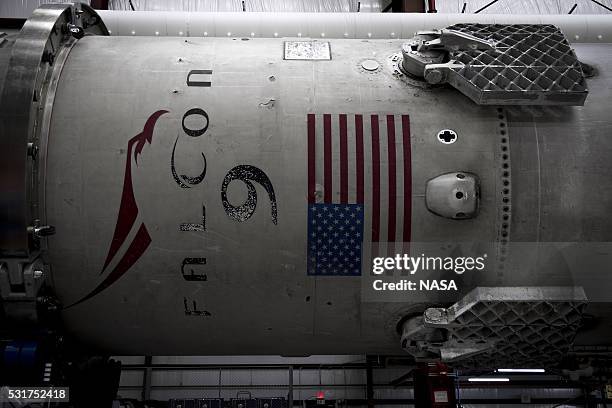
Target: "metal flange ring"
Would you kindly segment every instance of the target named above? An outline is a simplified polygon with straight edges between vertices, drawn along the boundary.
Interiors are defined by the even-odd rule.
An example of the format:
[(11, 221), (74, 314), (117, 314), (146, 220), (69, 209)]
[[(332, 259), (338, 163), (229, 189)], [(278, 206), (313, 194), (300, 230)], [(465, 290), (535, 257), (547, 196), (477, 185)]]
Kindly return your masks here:
[(32, 233), (36, 228), (35, 221), (41, 216), (37, 198), (38, 168), (36, 156), (30, 153), (37, 150), (44, 96), (47, 90), (48, 79), (53, 71), (61, 68), (55, 64), (57, 55), (67, 42), (74, 41), (84, 35), (109, 35), (108, 31), (99, 15), (89, 5), (78, 3), (46, 4), (35, 10), (32, 15), (26, 22), (18, 35), (12, 48), (0, 101), (0, 195), (0, 257), (30, 257), (38, 250), (37, 237)]

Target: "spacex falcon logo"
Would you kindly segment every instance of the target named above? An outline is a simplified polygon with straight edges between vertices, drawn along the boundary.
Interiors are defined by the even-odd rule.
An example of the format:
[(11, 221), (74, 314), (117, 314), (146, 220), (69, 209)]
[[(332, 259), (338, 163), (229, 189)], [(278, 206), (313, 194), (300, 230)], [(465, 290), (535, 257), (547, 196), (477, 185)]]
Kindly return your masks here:
[[(71, 307), (86, 301), (107, 288), (124, 275), (138, 260), (151, 244), (151, 238), (145, 224), (138, 219), (139, 211), (133, 191), (132, 170), (132, 160), (138, 167), (138, 159), (147, 143), (152, 144), (154, 128), (158, 120), (168, 110), (158, 110), (148, 118), (141, 133), (128, 140), (128, 145), (121, 201), (114, 233), (100, 275), (107, 274), (94, 289), (82, 298), (66, 307)], [(257, 208), (258, 196), (254, 183), (258, 184), (264, 188), (270, 201), (271, 221), (276, 226), (278, 222), (276, 198), (273, 185), (265, 172), (258, 167), (248, 164), (240, 164), (231, 168), (226, 174), (221, 185), (221, 203), (226, 214), (232, 221), (242, 223), (248, 221), (254, 214)], [(180, 126), (187, 137), (199, 137), (205, 134), (209, 126), (209, 114), (201, 108), (191, 108), (184, 113)], [(200, 153), (203, 160), (203, 169), (198, 176), (190, 176), (177, 172), (175, 160), (175, 148), (181, 134), (176, 139), (170, 160), (170, 167), (175, 183), (185, 190), (204, 182), (207, 166), (204, 152)], [(248, 191), (247, 200), (241, 205), (233, 205), (226, 194), (230, 183), (239, 181), (244, 183)], [(201, 223), (180, 223), (180, 231), (191, 231), (204, 232), (206, 228), (206, 205), (202, 203)], [(191, 116), (199, 116), (205, 120), (205, 125), (201, 128), (189, 128), (184, 121)], [(206, 264), (206, 257), (188, 257), (183, 260), (181, 271), (186, 264)], [(205, 275), (196, 276), (192, 271), (191, 275), (183, 275), (184, 280), (205, 280)], [(192, 313), (186, 310), (187, 314)]]
[(169, 111), (163, 110), (158, 110), (149, 117), (140, 133), (128, 141), (128, 145), (123, 188), (120, 207), (114, 233), (106, 259), (100, 274), (101, 275), (106, 271), (111, 261), (117, 257), (117, 253), (124, 244), (132, 231), (137, 230), (128, 247), (113, 269), (97, 287), (87, 295), (68, 307), (74, 306), (89, 299), (104, 290), (126, 273), (129, 269), (142, 255), (151, 243), (151, 238), (143, 221), (136, 227), (136, 223), (139, 209), (133, 193), (132, 174), (132, 159), (138, 167), (138, 158), (146, 144), (151, 144), (155, 125), (160, 117)]

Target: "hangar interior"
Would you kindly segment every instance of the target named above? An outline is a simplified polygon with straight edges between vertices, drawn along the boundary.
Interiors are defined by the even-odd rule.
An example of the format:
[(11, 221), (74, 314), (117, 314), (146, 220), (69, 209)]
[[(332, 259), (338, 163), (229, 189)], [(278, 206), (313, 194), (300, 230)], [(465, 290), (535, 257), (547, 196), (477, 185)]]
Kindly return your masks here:
[[(570, 180), (570, 195), (580, 196), (576, 203), (564, 205), (564, 196), (550, 193), (549, 201), (556, 201), (561, 208), (539, 209), (538, 219), (526, 217), (516, 228), (511, 224), (518, 241), (537, 241), (581, 242), (584, 240), (604, 243), (594, 251), (603, 257), (610, 257), (610, 246), (603, 245), (612, 241), (611, 218), (605, 214), (612, 196), (610, 180), (585, 191), (597, 191), (599, 196), (584, 197), (583, 184), (590, 183), (589, 175), (609, 176), (610, 165), (606, 163), (610, 156), (612, 143), (602, 142), (591, 146), (583, 142), (591, 137), (599, 143), (608, 132), (612, 112), (612, 0), (82, 0), (83, 6), (76, 6), (77, 14), (97, 17), (90, 27), (96, 26), (101, 18), (106, 27), (97, 34), (67, 18), (68, 35), (74, 38), (66, 43), (63, 39), (57, 49), (75, 47), (74, 50), (52, 55), (59, 66), (65, 65), (61, 74), (54, 75), (50, 70), (44, 86), (54, 87), (55, 101), (62, 100), (53, 107), (53, 120), (41, 113), (40, 120), (44, 133), (68, 135), (65, 144), (54, 150), (50, 141), (48, 173), (47, 213), (64, 211), (63, 205), (76, 205), (69, 197), (60, 197), (70, 183), (85, 184), (84, 178), (61, 177), (76, 168), (96, 179), (97, 188), (106, 188), (102, 177), (93, 165), (74, 164), (76, 151), (87, 151), (92, 146), (78, 141), (72, 130), (101, 132), (102, 127), (117, 131), (119, 125), (114, 120), (122, 110), (129, 110), (135, 119), (146, 118), (148, 114), (121, 102), (122, 89), (133, 87), (146, 95), (131, 105), (145, 105), (160, 95), (148, 90), (152, 84), (160, 83), (160, 87), (169, 86), (178, 97), (189, 92), (160, 76), (153, 76), (152, 82), (141, 86), (138, 72), (146, 64), (131, 58), (146, 59), (146, 63), (156, 64), (155, 59), (174, 59), (173, 63), (190, 63), (201, 56), (211, 52), (207, 47), (204, 51), (183, 51), (186, 43), (198, 45), (214, 42), (217, 51), (227, 46), (227, 54), (219, 56), (215, 72), (200, 69), (188, 73), (196, 78), (192, 83), (188, 75), (186, 85), (195, 84), (198, 90), (211, 88), (208, 75), (225, 85), (229, 78), (216, 75), (223, 70), (240, 72), (243, 82), (238, 82), (244, 89), (265, 89), (254, 98), (257, 99), (257, 114), (263, 117), (259, 126), (268, 129), (266, 123), (282, 120), (266, 115), (291, 115), (296, 111), (310, 112), (309, 102), (300, 102), (301, 92), (309, 92), (308, 84), (296, 83), (294, 90), (273, 88), (285, 74), (305, 83), (310, 79), (300, 75), (295, 67), (286, 71), (270, 68), (272, 58), (268, 50), (278, 48), (280, 54), (282, 40), (286, 47), (288, 41), (310, 40), (330, 41), (332, 56), (325, 58), (326, 50), (310, 50), (314, 54), (323, 52), (321, 59), (352, 58), (352, 52), (361, 52), (353, 69), (371, 81), (388, 70), (390, 77), (405, 77), (401, 86), (414, 92), (414, 97), (425, 101), (421, 110), (422, 122), (411, 116), (413, 137), (421, 137), (417, 132), (429, 133), (429, 127), (441, 130), (436, 132), (440, 146), (456, 141), (445, 137), (463, 137), (468, 131), (499, 138), (499, 145), (487, 142), (471, 144), (454, 155), (430, 160), (436, 165), (443, 161), (452, 161), (463, 154), (478, 157), (483, 167), (496, 159), (490, 176), (481, 175), (481, 180), (474, 183), (486, 190), (499, 189), (499, 197), (484, 198), (479, 203), (483, 207), (488, 203), (500, 208), (500, 213), (481, 211), (478, 216), (500, 226), (495, 241), (507, 244), (506, 235), (509, 215), (504, 213), (511, 198), (507, 188), (509, 177), (501, 167), (499, 183), (495, 184), (498, 157), (503, 166), (510, 148), (518, 170), (512, 169), (513, 193), (519, 189), (537, 190), (537, 195), (556, 190), (556, 184), (548, 186), (546, 182), (554, 179), (554, 172), (534, 176), (537, 182), (524, 181), (537, 172), (531, 167), (550, 159), (549, 164), (561, 168), (565, 165), (576, 173), (588, 176)], [(605, 408), (612, 403), (612, 308), (603, 293), (587, 314), (584, 310), (588, 297), (552, 272), (547, 276), (547, 282), (562, 282), (551, 286), (572, 287), (571, 291), (544, 291), (523, 296), (522, 293), (509, 300), (510, 293), (488, 292), (480, 297), (478, 292), (471, 292), (474, 304), (492, 301), (512, 309), (508, 304), (520, 300), (527, 308), (513, 309), (520, 322), (512, 324), (535, 327), (528, 336), (541, 336), (529, 343), (529, 353), (548, 356), (549, 351), (555, 358), (555, 365), (545, 360), (516, 360), (512, 362), (512, 349), (501, 345), (487, 346), (488, 360), (470, 360), (473, 356), (482, 355), (483, 348), (478, 348), (483, 341), (475, 341), (473, 348), (447, 347), (440, 358), (446, 338), (438, 338), (436, 333), (427, 330), (440, 323), (442, 318), (435, 313), (450, 313), (464, 306), (458, 298), (452, 301), (419, 302), (428, 306), (408, 313), (393, 323), (397, 323), (397, 337), (390, 340), (384, 335), (388, 344), (397, 343), (397, 353), (388, 352), (392, 348), (372, 345), (372, 338), (349, 345), (355, 310), (350, 310), (350, 301), (342, 304), (344, 308), (323, 320), (322, 326), (332, 327), (335, 321), (350, 332), (339, 334), (330, 329), (323, 335), (336, 336), (335, 343), (326, 338), (312, 344), (312, 350), (333, 350), (333, 353), (300, 353), (300, 347), (310, 350), (308, 343), (311, 341), (306, 339), (294, 345), (287, 344), (295, 340), (293, 331), (300, 320), (307, 320), (324, 307), (332, 307), (331, 299), (344, 288), (340, 285), (320, 291), (317, 308), (301, 314), (301, 308), (282, 310), (282, 302), (261, 309), (273, 316), (262, 318), (257, 324), (257, 315), (248, 309), (258, 305), (245, 304), (245, 317), (234, 325), (222, 326), (219, 332), (185, 329), (169, 322), (173, 317), (163, 316), (169, 321), (167, 326), (161, 320), (143, 313), (143, 320), (148, 319), (148, 331), (140, 335), (134, 334), (141, 328), (134, 308), (124, 311), (112, 309), (112, 304), (127, 303), (126, 293), (140, 286), (127, 290), (107, 302), (95, 304), (99, 313), (90, 310), (68, 317), (67, 322), (80, 325), (77, 331), (88, 342), (74, 343), (71, 335), (58, 334), (56, 326), (33, 329), (19, 319), (28, 314), (24, 320), (30, 321), (28, 310), (13, 306), (13, 291), (23, 289), (24, 299), (32, 304), (41, 321), (55, 322), (54, 312), (63, 308), (45, 290), (32, 296), (26, 287), (28, 274), (19, 284), (6, 283), (2, 293), (3, 313), (0, 316), (0, 344), (2, 345), (2, 364), (0, 364), (0, 407), (52, 407), (53, 406), (120, 408), (119, 407), (169, 407), (170, 408), (404, 407), (418, 408), (521, 407), (545, 408), (566, 407)], [(471, 51), (482, 51), (483, 57), (491, 45), (477, 35), (492, 26), (491, 30), (531, 30), (528, 35), (540, 36), (539, 38), (563, 38), (566, 48), (557, 48), (555, 42), (535, 51), (538, 55), (551, 55), (552, 61), (549, 65), (563, 65), (558, 62), (566, 58), (575, 58), (566, 70), (530, 71), (539, 77), (503, 77), (508, 84), (504, 91), (521, 92), (538, 106), (528, 113), (537, 119), (524, 120), (525, 113), (514, 105), (529, 105), (522, 97), (511, 96), (503, 92), (492, 95), (477, 90), (478, 79), (494, 83), (484, 70), (482, 75), (469, 76), (454, 65), (442, 73), (427, 66), (433, 62), (448, 63), (448, 55), (441, 57), (436, 53), (443, 49), (452, 54), (452, 58), (465, 58)], [(57, 12), (56, 19), (65, 18), (62, 0), (0, 0), (0, 49), (19, 44), (21, 27), (40, 6), (55, 5), (49, 9)], [(109, 235), (114, 225), (104, 215), (91, 219), (102, 227), (89, 226), (87, 237), (74, 233), (74, 240), (54, 248), (61, 248), (61, 257), (75, 266), (74, 271), (86, 265), (79, 260), (78, 252), (69, 250), (70, 245), (78, 245), (79, 238), (90, 240), (82, 249), (83, 257), (92, 257), (97, 269), (104, 259), (91, 254), (98, 248), (102, 257), (105, 254), (107, 241), (102, 242), (92, 236)], [(32, 386), (71, 384), (71, 402), (54, 402), (53, 400), (29, 402), (27, 398), (8, 398), (8, 390), (12, 386)], [(182, 130), (196, 138), (208, 130), (209, 123), (219, 128), (219, 122), (227, 126), (231, 119), (213, 122), (213, 115), (193, 107), (195, 102), (180, 105), (189, 111), (182, 117)], [(97, 206), (114, 193), (113, 200), (126, 200), (126, 186), (120, 196), (124, 162), (113, 162), (103, 147), (87, 158), (92, 163), (101, 157), (113, 163), (113, 170), (108, 173), (109, 179), (115, 177), (120, 181), (109, 196), (93, 194), (76, 206)], [(368, 94), (358, 94), (362, 103), (359, 112), (377, 112), (377, 105), (385, 106), (380, 111), (397, 113), (390, 105), (414, 106), (420, 103), (396, 95), (396, 99), (387, 99), (378, 87)], [(78, 306), (109, 286), (104, 282), (88, 295), (68, 288), (68, 282), (75, 280), (75, 286), (87, 285), (89, 282), (75, 275), (59, 276), (56, 282), (59, 288), (64, 285), (64, 301)], [(273, 287), (245, 279), (243, 292), (237, 292), (234, 297), (219, 293), (217, 300), (239, 305), (245, 293), (257, 292), (259, 301), (267, 296), (264, 292)], [(128, 169), (134, 145), (135, 167), (151, 170), (154, 166), (150, 157), (147, 162), (147, 147), (152, 144), (149, 133), (148, 146), (143, 139), (127, 146)], [(455, 131), (443, 124), (460, 122), (465, 117), (467, 122), (480, 120), (478, 108), (482, 105), (492, 109), (487, 113), (491, 119), (481, 130)], [(1, 161), (14, 154), (10, 151), (15, 145), (6, 140), (21, 131), (28, 132), (8, 125), (20, 115), (5, 116), (0, 138), (4, 152)], [(454, 214), (445, 216), (446, 207), (435, 207), (433, 203), (427, 210), (441, 217), (452, 219), (476, 217), (477, 209), (466, 203), (460, 209), (453, 207)], [(195, 256), (193, 251), (187, 254), (181, 267), (185, 281), (206, 281), (206, 275), (197, 275), (198, 271), (185, 275), (185, 265), (200, 267), (207, 261)], [(166, 150), (172, 149), (172, 171), (176, 182), (184, 193), (197, 183), (196, 178), (175, 173), (174, 155), (179, 139), (178, 135), (173, 148), (170, 141)], [(317, 75), (331, 75), (337, 83), (325, 83), (323, 89), (331, 93), (351, 84), (342, 80), (343, 75), (349, 75), (340, 69), (316, 71)], [(384, 146), (400, 146), (404, 154), (407, 148), (400, 143), (400, 116), (386, 115), (387, 136), (395, 128), (397, 137)], [(489, 329), (486, 322), (495, 320), (486, 313), (499, 310), (495, 305), (475, 317), (482, 324), (473, 332), (485, 338), (497, 329)], [(0, 243), (0, 265), (3, 272), (19, 256), (9, 251), (5, 232)], [(429, 149), (422, 140), (413, 141), (413, 157), (424, 154), (413, 166), (428, 166)], [(424, 86), (406, 73), (405, 70), (422, 73), (419, 81), (446, 88), (442, 91), (452, 95), (436, 94), (429, 100)], [(88, 77), (96, 66), (108, 66), (107, 81), (115, 75), (117, 86), (109, 82), (91, 86), (85, 84), (96, 83), (96, 78)], [(15, 101), (15, 107), (24, 111), (24, 105), (17, 105), (22, 95), (13, 89), (9, 93), (10, 79), (5, 84), (2, 102), (4, 108)], [(272, 195), (261, 175), (252, 169), (242, 170), (258, 183), (261, 202)], [(34, 224), (31, 235), (42, 240), (53, 239), (50, 226)], [(321, 105), (338, 106), (350, 113), (350, 96), (341, 100), (328, 95)], [(130, 136), (124, 136), (121, 143), (141, 130), (144, 135), (150, 122), (129, 122)], [(185, 296), (185, 315), (197, 315), (199, 319), (209, 311), (198, 309), (193, 299), (193, 309)], [(319, 125), (319, 116), (312, 115), (312, 132), (326, 132), (327, 114), (322, 115), (323, 125)], [(202, 209), (202, 224), (181, 224), (182, 231), (204, 231), (206, 212)], [(9, 52), (0, 59), (2, 77), (14, 67)], [(609, 292), (607, 282), (597, 280), (601, 275), (586, 275), (594, 277), (590, 284), (599, 287), (593, 291)], [(110, 48), (93, 38), (94, 35), (117, 37), (117, 43)], [(272, 45), (253, 50), (236, 48), (250, 40)], [(48, 268), (32, 263), (28, 270), (22, 268), (33, 276), (48, 273)], [(560, 147), (565, 144), (556, 140), (558, 133), (568, 137), (576, 136), (575, 146)], [(278, 326), (285, 337), (266, 337), (256, 332), (258, 329), (273, 331)], [(186, 120), (189, 116), (203, 115), (207, 122), (199, 135), (193, 129), (205, 123)], [(239, 211), (231, 212), (231, 204), (224, 202), (226, 213), (236, 220), (245, 215)], [(299, 283), (292, 289), (310, 303), (310, 292), (303, 291)], [(281, 147), (269, 147), (257, 158), (263, 161)], [(47, 249), (28, 242), (28, 256)], [(100, 117), (97, 118), (96, 107), (84, 102), (101, 98)], [(227, 86), (228, 98), (240, 99), (243, 94)], [(233, 102), (219, 102), (221, 112), (234, 110)], [(550, 222), (548, 232), (543, 228), (535, 234), (529, 227)], [(452, 239), (468, 241), (471, 236), (452, 231)], [(544, 213), (558, 211), (561, 216), (543, 222)], [(14, 225), (8, 226), (8, 216), (2, 218), (3, 229), (13, 234)], [(168, 350), (168, 355), (148, 355), (144, 350)], [(251, 74), (255, 78), (257, 71), (265, 73), (262, 86), (256, 79), (248, 79)], [(240, 142), (218, 148), (220, 152), (239, 148)], [(50, 158), (66, 154), (70, 157), (55, 165)], [(270, 211), (275, 224), (276, 204), (257, 211)], [(189, 171), (197, 171), (201, 163), (195, 160), (189, 162)], [(402, 66), (402, 58), (407, 61), (412, 50), (415, 56), (417, 48), (422, 53)], [(306, 146), (293, 147), (290, 142), (283, 145), (283, 149), (305, 150)], [(70, 225), (68, 217), (56, 216), (58, 224)], [(211, 355), (205, 355), (209, 343), (219, 345)], [(589, 276), (585, 283), (574, 277), (572, 284), (588, 287)], [(574, 214), (584, 214), (584, 221), (577, 227)], [(164, 66), (151, 72), (174, 72), (175, 69)], [(236, 66), (253, 62), (253, 72)], [(287, 119), (283, 129), (294, 129), (293, 119)], [(170, 212), (181, 212), (186, 206), (169, 206)], [(556, 345), (563, 343), (562, 354), (551, 353)], [(255, 262), (263, 262), (256, 254), (257, 248), (249, 253)], [(397, 300), (391, 300), (393, 312), (402, 308)], [(590, 108), (582, 117), (571, 109)], [(2, 183), (2, 193), (7, 196), (12, 187)], [(383, 323), (359, 331), (382, 330)], [(52, 67), (53, 61), (49, 59), (48, 48), (42, 58)], [(342, 120), (346, 121), (346, 114), (339, 113), (340, 133), (342, 133)], [(136, 281), (134, 285), (142, 285), (148, 291), (150, 282)], [(180, 250), (169, 245), (159, 250), (169, 252)], [(454, 364), (454, 358), (459, 355), (467, 364)], [(580, 159), (594, 157), (583, 169)], [(261, 272), (263, 281), (277, 276)], [(575, 46), (579, 59), (585, 56), (588, 61), (578, 61), (573, 53)], [(72, 114), (82, 105), (83, 122), (78, 114)], [(444, 233), (428, 232), (441, 241)], [(339, 341), (346, 341), (346, 354), (343, 354)], [(249, 198), (256, 187), (247, 183)], [(36, 157), (28, 143), (27, 157)], [(156, 111), (162, 122), (167, 111)], [(392, 48), (401, 43), (409, 45), (395, 51)], [(253, 113), (244, 111), (245, 118), (253, 120)], [(146, 295), (152, 297), (159, 295), (153, 288)], [(190, 355), (193, 350), (202, 350), (202, 356)], [(296, 103), (283, 105), (285, 99), (295, 99)], [(486, 65), (492, 69), (501, 64), (499, 61)], [(341, 175), (331, 178), (342, 186)], [(276, 114), (275, 102), (285, 110)], [(100, 318), (108, 306), (108, 314), (116, 316)], [(359, 295), (359, 284), (349, 290)], [(538, 319), (530, 320), (526, 316), (538, 313)], [(557, 315), (565, 319), (562, 326), (557, 323)], [(572, 321), (573, 314), (579, 314), (579, 323)], [(565, 117), (573, 122), (564, 129)], [(125, 158), (125, 146), (121, 145), (121, 158)], [(83, 37), (89, 42), (74, 46)], [(223, 188), (232, 180), (229, 172)], [(452, 191), (457, 196), (465, 194), (463, 190)], [(278, 291), (270, 290), (270, 298), (278, 295)], [(147, 309), (144, 313), (156, 313), (159, 309)], [(353, 51), (354, 43), (365, 50)], [(49, 96), (35, 92), (35, 101), (41, 94), (43, 99)], [(576, 232), (550, 232), (557, 226), (559, 230)], [(519, 197), (528, 203), (528, 193)], [(272, 228), (267, 219), (262, 228)], [(556, 125), (537, 127), (550, 121)], [(311, 194), (319, 194), (319, 183)], [(505, 140), (507, 127), (510, 135), (510, 141)], [(207, 169), (205, 153), (203, 179)], [(138, 216), (150, 216), (145, 209)], [(379, 308), (371, 312), (374, 321)], [(141, 164), (138, 164), (138, 155), (143, 152)], [(33, 343), (29, 338), (46, 339)], [(96, 344), (96, 348), (89, 348), (88, 341)], [(15, 76), (15, 84), (25, 75)], [(108, 95), (103, 90), (106, 85), (111, 90)], [(532, 81), (525, 86), (519, 79)], [(239, 133), (245, 128), (238, 126), (234, 130)], [(260, 146), (246, 145), (254, 151)], [(179, 155), (188, 156), (188, 148)], [(284, 182), (290, 185), (292, 174)], [(287, 315), (296, 312), (290, 322)], [(598, 204), (588, 207), (591, 199)], [(540, 56), (526, 57), (540, 61)], [(586, 80), (588, 90), (580, 85)], [(8, 174), (8, 164), (1, 170)], [(465, 174), (457, 173), (462, 182)], [(589, 218), (588, 210), (597, 215)], [(571, 67), (577, 67), (575, 78)], [(73, 152), (70, 146), (81, 146)], [(110, 250), (104, 268), (109, 264)], [(563, 343), (557, 337), (572, 341)], [(427, 32), (418, 37), (416, 31)], [(148, 41), (160, 40), (152, 46)], [(78, 97), (70, 99), (71, 91)], [(49, 248), (51, 253), (54, 247), (50, 241)], [(335, 113), (335, 107), (325, 111)], [(395, 152), (391, 161), (395, 167)], [(231, 356), (226, 350), (236, 350)], [(534, 132), (536, 138), (527, 140)], [(533, 143), (547, 143), (545, 147)], [(160, 304), (168, 298), (160, 297)], [(423, 321), (430, 324), (423, 329)], [(275, 352), (276, 348), (289, 352)], [(19, 317), (16, 324), (12, 315)], [(244, 90), (245, 100), (250, 98)], [(42, 28), (45, 18), (39, 21)], [(505, 250), (501, 249), (502, 262)], [(383, 350), (382, 352), (370, 352), (370, 350)], [(573, 220), (568, 222), (564, 214)], [(241, 343), (248, 347), (238, 348)], [(440, 119), (441, 114), (449, 120)], [(567, 179), (566, 173), (559, 177)], [(259, 355), (253, 351), (263, 350)], [(42, 303), (45, 312), (40, 312)], [(282, 217), (282, 206), (278, 207)], [(506, 39), (517, 33), (508, 34)], [(321, 167), (326, 175), (327, 168)], [(518, 217), (524, 216), (517, 210)], [(432, 32), (431, 30), (452, 30)], [(287, 47), (284, 59), (287, 60)]]
[[(243, 398), (278, 398), (293, 402), (294, 406), (314, 406), (319, 405), (339, 407), (346, 406), (414, 406), (413, 377), (414, 363), (398, 357), (380, 356), (357, 356), (313, 356), (305, 358), (261, 357), (252, 356), (234, 357), (155, 357), (149, 366), (144, 358), (124, 357), (119, 359), (123, 362), (119, 394), (122, 398), (136, 400), (147, 399), (161, 401), (173, 399), (221, 398), (228, 402)], [(600, 398), (607, 388), (590, 389), (585, 400), (584, 377), (575, 382), (569, 379), (568, 373), (540, 372), (537, 368), (527, 372), (498, 373), (493, 370), (471, 370), (456, 371), (456, 391), (457, 403), (464, 407), (494, 407), (517, 406), (546, 407), (602, 406), (606, 401)]]

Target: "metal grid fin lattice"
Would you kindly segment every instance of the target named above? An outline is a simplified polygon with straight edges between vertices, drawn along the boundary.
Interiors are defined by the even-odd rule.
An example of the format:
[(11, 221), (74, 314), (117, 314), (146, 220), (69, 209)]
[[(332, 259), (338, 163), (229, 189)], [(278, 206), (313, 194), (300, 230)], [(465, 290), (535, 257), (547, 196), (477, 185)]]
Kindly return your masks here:
[(464, 92), (478, 103), (489, 104), (511, 100), (528, 104), (554, 104), (583, 105), (588, 92), (581, 65), (567, 40), (561, 31), (553, 25), (529, 24), (504, 25), (472, 24), (457, 24), (446, 28), (490, 41), (495, 44), (495, 48), (486, 50), (462, 49), (451, 51), (450, 59), (459, 62), (450, 66), (457, 80), (466, 86), (476, 88), (477, 92)]
[(465, 342), (474, 343), (495, 342), (495, 347), (477, 356), (477, 360), (471, 359), (461, 362), (467, 365), (499, 365), (502, 361), (509, 366), (529, 366), (535, 364), (555, 364), (569, 351), (577, 331), (580, 327), (586, 302), (576, 301), (542, 301), (529, 302), (495, 301), (481, 301), (457, 317), (448, 328), (450, 337), (457, 345)]

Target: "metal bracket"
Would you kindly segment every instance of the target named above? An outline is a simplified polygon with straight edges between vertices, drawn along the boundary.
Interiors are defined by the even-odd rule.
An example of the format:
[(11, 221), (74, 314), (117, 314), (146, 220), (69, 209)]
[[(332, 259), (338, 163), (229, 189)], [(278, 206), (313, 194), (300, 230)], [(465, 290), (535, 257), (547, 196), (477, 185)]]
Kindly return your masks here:
[(480, 182), (477, 175), (467, 172), (453, 172), (440, 175), (427, 181), (425, 195), (425, 200), (426, 208), (433, 213), (444, 218), (457, 219), (467, 219), (476, 217), (479, 209), (480, 193)]
[(491, 40), (485, 40), (476, 36), (449, 29), (441, 29), (443, 30), (424, 31), (420, 31), (411, 39), (402, 45), (402, 53), (404, 58), (402, 62), (402, 66), (404, 70), (413, 75), (420, 77), (424, 77), (426, 68), (431, 64), (435, 64), (444, 63), (448, 58), (450, 52), (462, 49), (470, 49), (489, 50), (494, 49), (495, 43)]
[(448, 83), (480, 105), (583, 105), (588, 93), (581, 65), (562, 32), (553, 25), (518, 25), (457, 24), (442, 30), (418, 32), (414, 37), (402, 46), (402, 69), (409, 74), (422, 78), (430, 84)]
[(587, 299), (583, 289), (579, 287), (478, 287), (449, 308), (429, 308), (421, 315), (408, 319), (403, 323), (401, 342), (403, 348), (417, 359), (424, 360), (438, 359), (447, 362), (460, 362), (464, 365), (484, 365), (503, 362), (509, 367), (517, 366), (544, 365), (556, 362), (569, 351), (581, 322)]
[(31, 262), (23, 262), (19, 259), (15, 258), (0, 263), (0, 296), (5, 315), (14, 320), (27, 321), (35, 322), (37, 319), (37, 301), (38, 293), (44, 282), (46, 275), (44, 263), (39, 258)]

